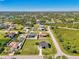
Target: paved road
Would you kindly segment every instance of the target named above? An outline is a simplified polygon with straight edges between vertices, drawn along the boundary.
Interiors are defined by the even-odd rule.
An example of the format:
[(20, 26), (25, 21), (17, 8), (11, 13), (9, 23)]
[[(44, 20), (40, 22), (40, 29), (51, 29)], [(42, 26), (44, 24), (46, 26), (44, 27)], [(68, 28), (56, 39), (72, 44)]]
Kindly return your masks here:
[(48, 27), (48, 30), (51, 37), (57, 50), (57, 54), (56, 55), (58, 56), (62, 56), (64, 54), (61, 50), (59, 45), (55, 38), (50, 29), (50, 27)]
[(79, 30), (79, 29), (74, 28), (62, 27), (57, 27), (59, 28), (71, 30)]
[(42, 56), (37, 56), (39, 55), (34, 56), (36, 55), (32, 56), (27, 56), (29, 55), (25, 56), (0, 56), (0, 58), (7, 59), (14, 59), (12, 58), (21, 59), (43, 59)]
[(62, 51), (60, 48), (60, 47), (57, 41), (56, 40), (56, 39), (52, 33), (52, 30), (51, 32), (50, 27), (48, 27), (48, 30), (51, 37), (53, 41), (56, 48), (57, 52), (56, 56), (60, 56), (64, 55), (68, 57), (68, 59), (79, 59), (79, 56), (71, 56), (64, 53)]

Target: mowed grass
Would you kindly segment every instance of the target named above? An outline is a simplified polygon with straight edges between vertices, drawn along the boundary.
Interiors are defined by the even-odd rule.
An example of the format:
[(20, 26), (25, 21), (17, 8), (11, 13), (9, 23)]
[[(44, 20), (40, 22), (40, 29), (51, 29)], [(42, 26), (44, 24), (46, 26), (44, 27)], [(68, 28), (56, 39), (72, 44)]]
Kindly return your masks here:
[(0, 30), (0, 46), (2, 46), (8, 42), (10, 42), (8, 41), (11, 39), (7, 38), (4, 37), (5, 33), (3, 30)]
[(59, 42), (61, 47), (65, 53), (72, 55), (79, 55), (79, 31), (72, 30), (62, 29), (55, 29), (54, 31), (58, 40), (58, 42)]
[(4, 39), (0, 39), (0, 45), (2, 46), (7, 43), (8, 43), (10, 39), (6, 38)]
[[(6, 45), (11, 39), (4, 37), (5, 35), (5, 31), (4, 30), (0, 30), (0, 48), (3, 47), (5, 49), (1, 52), (3, 53), (0, 53), (0, 55), (8, 55), (3, 52), (7, 49), (5, 48), (7, 48)], [(7, 51), (8, 51), (9, 50), (7, 50)]]
[(37, 55), (39, 53), (38, 50), (38, 49), (35, 43), (38, 41), (36, 40), (26, 40), (26, 41), (22, 49), (21, 54), (22, 55)]
[(5, 38), (4, 35), (5, 35), (5, 31), (4, 30), (0, 30), (0, 39)]
[(52, 55), (56, 54), (56, 49), (52, 40), (49, 36), (48, 39), (44, 40), (47, 42), (52, 46), (49, 48), (43, 49), (42, 52), (43, 55)]
[(49, 39), (45, 39), (39, 40), (40, 39), (36, 40), (33, 40), (27, 39), (21, 51), (21, 55), (38, 55), (39, 54), (38, 45), (35, 44), (38, 42), (45, 41), (51, 44), (51, 48), (47, 48), (42, 50), (42, 54), (45, 55), (52, 55), (56, 54), (56, 50), (54, 45), (51, 39), (52, 38), (47, 38)]

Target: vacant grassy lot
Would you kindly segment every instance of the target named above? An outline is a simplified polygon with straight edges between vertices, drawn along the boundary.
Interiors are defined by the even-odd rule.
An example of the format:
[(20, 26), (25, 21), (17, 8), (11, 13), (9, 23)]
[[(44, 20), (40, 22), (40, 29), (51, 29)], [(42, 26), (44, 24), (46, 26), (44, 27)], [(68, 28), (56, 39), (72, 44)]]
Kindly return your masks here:
[(36, 40), (26, 40), (26, 41), (22, 49), (21, 54), (22, 55), (37, 55), (39, 53), (38, 50), (38, 49), (35, 43), (38, 41)]
[(57, 39), (58, 37), (58, 43), (59, 41), (60, 45), (64, 52), (72, 55), (79, 55), (79, 31), (70, 30), (64, 29), (54, 29), (54, 34), (55, 32)]

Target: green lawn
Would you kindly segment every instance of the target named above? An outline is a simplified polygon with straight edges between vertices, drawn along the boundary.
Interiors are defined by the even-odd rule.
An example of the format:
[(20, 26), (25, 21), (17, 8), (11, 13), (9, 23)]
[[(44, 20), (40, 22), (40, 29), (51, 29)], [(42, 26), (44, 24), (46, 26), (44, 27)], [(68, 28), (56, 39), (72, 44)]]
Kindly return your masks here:
[(21, 51), (21, 55), (38, 55), (39, 53), (38, 48), (36, 44), (38, 42), (45, 41), (51, 44), (51, 48), (44, 49), (42, 50), (43, 52), (42, 51), (43, 55), (53, 55), (57, 52), (56, 51), (55, 47), (50, 37), (46, 37), (49, 39), (39, 40), (33, 40), (27, 39)]
[(6, 39), (0, 39), (0, 46), (2, 46), (6, 44), (8, 42), (9, 42), (10, 39), (4, 38)]
[(4, 37), (5, 33), (3, 30), (0, 30), (0, 45), (3, 45), (7, 43), (7, 42), (11, 39), (7, 38)]
[(56, 50), (54, 44), (49, 36), (48, 39), (44, 40), (47, 42), (51, 45), (51, 48), (49, 48), (43, 49), (43, 55), (52, 55), (56, 54)]
[[(3, 50), (1, 54), (0, 52), (0, 55), (7, 55), (7, 54), (3, 52), (6, 50), (6, 47), (7, 49), (6, 44), (11, 40), (8, 38), (0, 38), (0, 49), (2, 46), (4, 50)], [(8, 50), (7, 51), (8, 53)]]
[(63, 51), (68, 54), (73, 55), (79, 55), (79, 31), (70, 30), (64, 29), (54, 29), (54, 33), (55, 33), (59, 43)]
[(26, 40), (26, 41), (21, 51), (21, 55), (37, 55), (39, 53), (38, 50), (38, 49), (35, 43), (38, 41), (36, 40)]
[(0, 39), (4, 38), (5, 32), (4, 30), (0, 30)]

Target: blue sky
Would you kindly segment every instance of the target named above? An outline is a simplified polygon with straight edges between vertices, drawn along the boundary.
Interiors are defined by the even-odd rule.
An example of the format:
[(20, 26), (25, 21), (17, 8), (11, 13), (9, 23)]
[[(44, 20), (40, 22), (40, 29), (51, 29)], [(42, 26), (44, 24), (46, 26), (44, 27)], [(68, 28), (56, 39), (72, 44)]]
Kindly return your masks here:
[(79, 11), (79, 0), (0, 0), (0, 11)]

